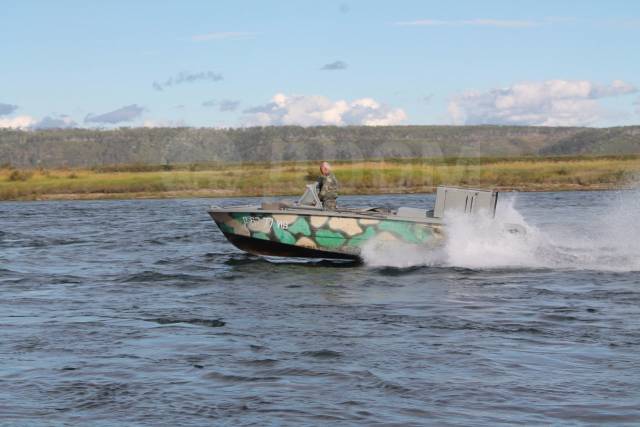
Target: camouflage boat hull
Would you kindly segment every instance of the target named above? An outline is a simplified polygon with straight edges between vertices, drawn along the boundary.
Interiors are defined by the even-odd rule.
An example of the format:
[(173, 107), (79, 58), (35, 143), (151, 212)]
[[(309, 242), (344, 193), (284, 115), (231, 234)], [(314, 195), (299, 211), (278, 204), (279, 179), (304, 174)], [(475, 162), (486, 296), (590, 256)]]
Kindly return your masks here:
[(344, 214), (322, 211), (310, 213), (283, 211), (267, 212), (258, 210), (232, 211), (220, 209), (209, 211), (210, 215), (229, 241), (240, 249), (253, 254), (260, 255), (316, 258), (359, 259), (364, 246), (371, 242), (382, 244), (396, 242), (419, 245), (436, 245), (441, 239), (442, 235), (440, 225), (405, 219), (378, 218), (355, 214)]

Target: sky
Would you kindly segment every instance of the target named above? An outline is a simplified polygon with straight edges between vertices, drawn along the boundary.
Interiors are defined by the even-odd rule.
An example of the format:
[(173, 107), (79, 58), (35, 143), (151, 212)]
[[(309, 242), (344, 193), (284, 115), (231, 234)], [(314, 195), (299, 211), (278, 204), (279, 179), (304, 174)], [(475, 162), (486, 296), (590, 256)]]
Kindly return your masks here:
[(257, 1), (63, 1), (4, 0), (0, 11), (0, 127), (31, 129), (66, 127), (107, 128), (127, 126), (170, 126), (225, 127), (288, 125), (474, 125), (478, 124), (603, 127), (640, 124), (640, 2), (626, 0), (482, 1)]

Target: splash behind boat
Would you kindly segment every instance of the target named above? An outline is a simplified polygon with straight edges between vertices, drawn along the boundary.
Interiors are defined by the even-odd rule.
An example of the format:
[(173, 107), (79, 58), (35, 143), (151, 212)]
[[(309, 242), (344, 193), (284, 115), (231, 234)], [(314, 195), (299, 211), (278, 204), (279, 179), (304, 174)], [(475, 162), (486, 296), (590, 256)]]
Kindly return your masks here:
[(315, 184), (308, 184), (305, 192), (297, 202), (283, 201), (244, 206), (222, 207), (211, 207), (209, 213), (227, 239), (241, 250), (257, 255), (293, 257), (343, 259), (359, 259), (363, 246), (374, 241), (378, 244), (402, 242), (407, 244), (437, 246), (444, 238), (444, 218), (449, 213), (455, 212), (474, 215), (481, 212), (494, 217), (499, 193), (493, 191), (447, 187), (438, 187), (434, 209), (430, 210), (408, 207), (393, 209), (375, 207), (363, 208), (339, 208), (335, 210), (324, 210), (316, 192)]

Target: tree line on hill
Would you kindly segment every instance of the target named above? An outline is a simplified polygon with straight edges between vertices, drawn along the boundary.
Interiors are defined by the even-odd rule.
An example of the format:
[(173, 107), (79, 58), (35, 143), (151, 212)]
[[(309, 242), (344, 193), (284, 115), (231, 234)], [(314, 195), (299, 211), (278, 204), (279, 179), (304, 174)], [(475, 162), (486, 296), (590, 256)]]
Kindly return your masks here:
[(399, 126), (377, 127), (360, 126), (338, 127), (315, 127), (281, 126), (226, 129), (198, 128), (124, 128), (109, 130), (81, 129), (56, 129), (29, 131), (0, 129), (0, 164), (23, 168), (90, 167), (105, 165), (132, 164), (167, 165), (212, 162), (278, 162), (328, 159), (345, 161), (370, 159), (401, 158), (483, 157), (582, 155), (615, 155), (640, 154), (640, 126), (604, 128), (503, 126)]

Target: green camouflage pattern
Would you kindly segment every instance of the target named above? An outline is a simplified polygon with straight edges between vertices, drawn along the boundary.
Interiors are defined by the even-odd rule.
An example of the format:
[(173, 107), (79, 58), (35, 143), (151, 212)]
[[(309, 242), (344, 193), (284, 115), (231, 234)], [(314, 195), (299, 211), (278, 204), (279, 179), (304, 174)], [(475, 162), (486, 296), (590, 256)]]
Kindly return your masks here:
[(355, 255), (359, 255), (363, 245), (373, 239), (377, 242), (399, 242), (420, 245), (437, 243), (442, 237), (440, 226), (424, 224), (405, 220), (360, 218), (306, 214), (247, 212), (217, 212), (212, 214), (216, 223), (224, 233), (271, 241), (306, 248)]
[(317, 182), (317, 186), (318, 196), (323, 205), (325, 209), (335, 210), (336, 206), (336, 202), (338, 195), (338, 189), (339, 185), (337, 179), (333, 173), (329, 173), (329, 174), (325, 176), (323, 175), (318, 178)]

